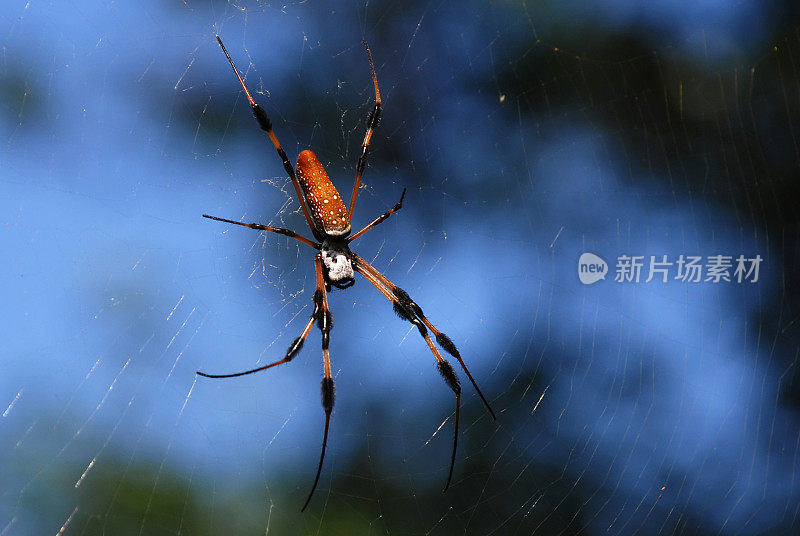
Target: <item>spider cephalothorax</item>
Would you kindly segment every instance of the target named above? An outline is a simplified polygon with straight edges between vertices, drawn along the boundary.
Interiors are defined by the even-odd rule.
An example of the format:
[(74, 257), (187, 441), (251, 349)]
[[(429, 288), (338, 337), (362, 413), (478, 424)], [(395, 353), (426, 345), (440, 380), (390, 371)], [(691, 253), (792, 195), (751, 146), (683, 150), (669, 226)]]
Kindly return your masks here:
[(341, 289), (348, 288), (354, 284), (353, 255), (349, 248), (347, 240), (332, 238), (327, 238), (321, 243), (320, 254), (322, 258), (325, 279), (327, 283)]
[(321, 331), (323, 356), (322, 402), (325, 413), (325, 421), (322, 448), (315, 479), (302, 511), (308, 506), (318, 482), (325, 455), (331, 413), (334, 401), (334, 382), (331, 372), (329, 346), (332, 317), (328, 305), (327, 293), (331, 286), (342, 289), (353, 286), (355, 272), (359, 273), (389, 300), (398, 316), (414, 325), (436, 359), (439, 372), (456, 396), (453, 448), (447, 481), (444, 490), (448, 488), (452, 477), (457, 445), (461, 392), (459, 380), (450, 363), (444, 359), (432, 340), (431, 333), (440, 347), (456, 358), (493, 418), (494, 413), (473, 378), (452, 341), (431, 323), (410, 296), (350, 249), (348, 244), (402, 208), (405, 189), (396, 205), (350, 237), (351, 220), (372, 135), (380, 119), (381, 101), (373, 60), (368, 45), (364, 42), (369, 61), (375, 93), (375, 105), (367, 120), (367, 128), (358, 162), (349, 208), (345, 207), (341, 196), (330, 180), (321, 163), (312, 151), (304, 150), (299, 154), (295, 171), (275, 135), (269, 117), (253, 99), (221, 39), (216, 37), (243, 89), (259, 125), (267, 134), (282, 160), (284, 168), (292, 181), (299, 203), (316, 242), (287, 229), (231, 220), (203, 214), (207, 218), (289, 236), (315, 249), (316, 287), (312, 300), (313, 311), (301, 334), (292, 341), (283, 359), (248, 371), (233, 374), (213, 375), (197, 372), (205, 377), (222, 378), (246, 375), (289, 362), (299, 353), (312, 326), (316, 323)]

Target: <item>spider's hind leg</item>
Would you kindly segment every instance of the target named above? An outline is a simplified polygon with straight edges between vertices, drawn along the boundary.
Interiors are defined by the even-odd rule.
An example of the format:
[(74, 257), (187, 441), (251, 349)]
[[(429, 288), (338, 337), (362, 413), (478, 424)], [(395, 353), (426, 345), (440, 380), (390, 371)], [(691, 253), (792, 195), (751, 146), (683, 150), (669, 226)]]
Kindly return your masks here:
[(367, 129), (362, 144), (361, 154), (358, 161), (357, 168), (356, 177), (351, 195), (351, 199), (347, 215), (348, 221), (352, 219), (354, 208), (360, 185), (363, 172), (365, 168), (370, 144), (374, 130), (377, 128), (380, 119), (381, 111), (381, 99), (373, 59), (367, 42), (363, 41), (368, 58), (375, 92), (375, 104), (367, 119)]
[(362, 229), (347, 239), (348, 243), (356, 239), (387, 219), (390, 216), (401, 209), (403, 205), (403, 201), (406, 193), (406, 188), (404, 188), (399, 201), (391, 208), (387, 211), (376, 218), (370, 223)]
[(224, 45), (220, 37), (217, 34), (216, 38), (223, 52), (230, 64), (236, 77), (245, 93), (255, 118), (260, 128), (267, 134), (281, 159), (285, 170), (291, 179), (297, 197), (302, 209), (309, 228), (314, 231), (315, 227), (303, 197), (300, 186), (293, 167), (274, 132), (271, 121), (262, 107), (256, 103), (246, 85), (233, 60)]

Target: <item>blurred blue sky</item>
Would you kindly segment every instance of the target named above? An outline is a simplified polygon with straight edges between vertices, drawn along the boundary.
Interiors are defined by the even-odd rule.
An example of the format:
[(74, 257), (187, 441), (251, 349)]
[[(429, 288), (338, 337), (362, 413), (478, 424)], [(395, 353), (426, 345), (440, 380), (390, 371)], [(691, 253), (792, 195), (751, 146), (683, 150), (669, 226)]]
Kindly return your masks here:
[[(20, 534), (59, 525), (75, 506), (66, 495), (52, 520), (20, 508), (20, 497), (47, 482), (47, 475), (61, 464), (87, 465), (112, 454), (174, 464), (225, 490), (240, 478), (287, 479), (304, 491), (312, 478), (323, 422), (318, 393), (322, 366), (317, 332), (292, 364), (237, 380), (198, 379), (193, 371), (235, 372), (278, 359), (309, 317), (314, 275), (311, 250), (284, 238), (203, 220), (201, 213), (303, 229), (303, 219), (276, 155), (258, 129), (213, 36), (219, 32), (292, 159), (309, 145), (318, 152), (340, 190), (348, 197), (372, 93), (361, 40), (370, 39), (386, 108), (353, 225), (358, 228), (396, 202), (404, 186), (410, 189), (403, 209), (353, 248), (410, 293), (456, 344), (501, 418), (493, 440), (462, 441), (455, 485), (466, 473), (471, 449), (491, 450), (504, 467), (517, 462), (523, 484), (530, 462), (554, 468), (570, 485), (614, 489), (586, 522), (592, 533), (658, 529), (674, 508), (716, 530), (752, 534), (779, 523), (800, 497), (796, 479), (797, 416), (776, 403), (782, 380), (763, 340), (747, 332), (768, 296), (776, 292), (779, 260), (758, 231), (734, 213), (664, 177), (639, 174), (615, 142), (620, 133), (576, 107), (543, 118), (520, 113), (518, 100), (498, 85), (499, 76), (531, 48), (559, 62), (560, 37), (631, 29), (656, 52), (675, 54), (716, 73), (762, 49), (775, 17), (769, 3), (712, 1), (566, 1), (524, 9), (517, 5), (470, 3), (280, 5), (223, 2), (84, 5), (11, 1), (0, 7), (3, 102), (0, 109), (0, 226), (3, 336), (0, 364), (1, 449), (18, 463), (3, 470), (0, 529), (14, 519)], [(452, 410), (452, 393), (443, 385), (424, 343), (362, 279), (351, 290), (333, 292), (332, 360), (339, 391), (321, 487), (366, 443), (375, 466), (393, 466), (415, 486), (439, 486), (447, 468), (451, 422), (425, 444)], [(579, 284), (574, 266), (584, 250), (602, 255), (763, 255), (759, 284)], [(476, 395), (466, 386), (464, 434), (487, 423)], [(666, 482), (674, 492), (647, 512)], [(594, 68), (611, 73), (621, 66), (611, 62)], [(510, 447), (523, 462), (503, 458)]]

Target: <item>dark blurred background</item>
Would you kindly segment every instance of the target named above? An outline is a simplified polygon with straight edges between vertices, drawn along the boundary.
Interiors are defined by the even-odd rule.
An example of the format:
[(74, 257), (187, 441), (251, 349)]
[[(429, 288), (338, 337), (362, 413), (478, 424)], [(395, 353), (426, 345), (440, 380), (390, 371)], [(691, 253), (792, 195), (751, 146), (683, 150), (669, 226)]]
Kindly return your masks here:
[[(798, 233), (800, 146), (800, 19), (795, 2), (575, 0), (514, 2), (293, 2), (205, 1), (60, 3), (10, 0), (0, 6), (0, 319), (0, 534), (642, 534), (797, 534), (800, 527), (800, 295)], [(407, 194), (404, 209), (353, 245), (355, 250), (410, 293), (437, 326), (454, 340), (499, 417), (494, 423), (467, 382), (453, 485), (442, 495), (450, 453), (454, 401), (424, 343), (365, 280), (329, 296), (335, 320), (331, 346), (337, 398), (320, 486), (306, 514), (298, 513), (315, 473), (324, 419), (319, 397), (321, 354), (316, 329), (292, 364), (230, 381), (196, 378), (195, 371), (238, 372), (278, 359), (310, 315), (314, 282), (313, 251), (290, 239), (204, 220), (203, 213), (306, 230), (293, 190), (215, 41), (220, 34), (293, 161), (304, 148), (314, 149), (347, 200), (374, 91), (361, 39), (371, 44), (385, 106), (353, 222), (358, 229)], [(620, 256), (762, 256), (757, 282), (614, 282), (615, 260)], [(612, 274), (589, 287), (578, 280), (578, 258), (586, 251), (606, 259)]]

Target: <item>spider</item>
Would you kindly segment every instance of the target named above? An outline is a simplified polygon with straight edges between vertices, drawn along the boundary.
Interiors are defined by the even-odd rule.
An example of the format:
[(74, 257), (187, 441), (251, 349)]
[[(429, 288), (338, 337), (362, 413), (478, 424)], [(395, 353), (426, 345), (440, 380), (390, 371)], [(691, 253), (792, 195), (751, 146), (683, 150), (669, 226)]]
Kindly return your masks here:
[(312, 299), (313, 311), (301, 334), (293, 340), (283, 358), (270, 364), (239, 373), (214, 375), (196, 371), (199, 375), (211, 378), (229, 378), (251, 374), (291, 361), (301, 349), (313, 325), (317, 323), (322, 335), (324, 374), (321, 384), (322, 405), (326, 414), (321, 452), (314, 482), (301, 512), (307, 508), (319, 481), (325, 455), (331, 414), (334, 402), (334, 381), (332, 377), (329, 350), (332, 316), (329, 310), (327, 294), (333, 287), (344, 289), (353, 285), (357, 271), (390, 301), (396, 314), (416, 327), (435, 358), (439, 372), (456, 397), (453, 444), (448, 476), (443, 492), (447, 490), (452, 479), (457, 447), (461, 391), (460, 382), (451, 364), (444, 359), (430, 337), (432, 332), (438, 345), (458, 361), (492, 417), (497, 420), (493, 410), (480, 390), (451, 339), (435, 327), (409, 295), (349, 248), (349, 244), (401, 209), (406, 190), (404, 189), (398, 203), (351, 236), (351, 221), (372, 135), (378, 124), (381, 112), (381, 100), (373, 59), (367, 42), (363, 41), (369, 62), (375, 93), (375, 104), (367, 119), (367, 128), (358, 162), (349, 208), (345, 206), (339, 193), (328, 177), (321, 163), (311, 150), (304, 150), (299, 154), (295, 170), (273, 131), (271, 121), (266, 113), (253, 99), (232, 59), (218, 35), (217, 40), (232, 68), (248, 100), (260, 128), (265, 131), (275, 148), (292, 183), (303, 213), (315, 240), (311, 240), (288, 229), (231, 220), (203, 214), (205, 218), (289, 236), (315, 249), (316, 289)]

